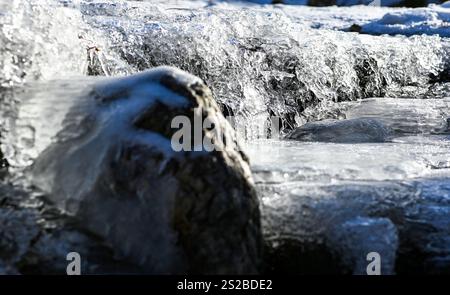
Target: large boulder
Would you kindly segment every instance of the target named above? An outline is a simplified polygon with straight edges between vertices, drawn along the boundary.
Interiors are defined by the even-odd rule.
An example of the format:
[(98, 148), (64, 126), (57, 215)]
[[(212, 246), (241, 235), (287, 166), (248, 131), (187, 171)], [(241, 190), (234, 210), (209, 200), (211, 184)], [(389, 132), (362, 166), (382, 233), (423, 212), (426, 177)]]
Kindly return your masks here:
[[(262, 243), (259, 207), (247, 158), (240, 149), (233, 129), (222, 115), (209, 90), (201, 80), (174, 68), (161, 67), (131, 77), (109, 80), (94, 85), (89, 93), (80, 98), (58, 97), (60, 109), (56, 117), (62, 118), (61, 130), (54, 131), (52, 141), (43, 138), (52, 132), (36, 132), (41, 147), (46, 144), (34, 162), (30, 175), (31, 181), (58, 207), (79, 220), (82, 227), (106, 240), (113, 248), (117, 256), (139, 265), (148, 273), (181, 273), (229, 274), (258, 273)], [(182, 146), (171, 140), (180, 130), (170, 127), (175, 116), (184, 116), (192, 123), (206, 119), (209, 124), (200, 124), (200, 136), (184, 135), (185, 150), (175, 151)], [(36, 128), (47, 128), (44, 122)], [(71, 103), (61, 103), (66, 99), (72, 99)], [(189, 145), (196, 151), (186, 150)]]

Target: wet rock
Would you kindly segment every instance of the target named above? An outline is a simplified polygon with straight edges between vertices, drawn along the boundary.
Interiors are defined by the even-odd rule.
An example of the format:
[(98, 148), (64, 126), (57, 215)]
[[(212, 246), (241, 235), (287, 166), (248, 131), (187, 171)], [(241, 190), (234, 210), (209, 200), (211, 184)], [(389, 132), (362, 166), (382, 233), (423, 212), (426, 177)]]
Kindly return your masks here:
[(337, 0), (309, 0), (308, 3), (309, 6), (318, 6), (320, 7), (325, 6), (329, 6), (336, 5), (337, 4)]
[(355, 32), (360, 33), (362, 29), (363, 28), (359, 25), (357, 24), (353, 24), (349, 27), (348, 31), (353, 32)]
[(3, 155), (1, 151), (0, 152), (0, 169), (3, 169), (7, 167), (8, 165), (7, 161), (5, 161), (7, 160), (3, 158)]
[(389, 129), (376, 119), (366, 118), (356, 118), (358, 119), (338, 120), (332, 120), (332, 119), (314, 122), (311, 122), (297, 128), (286, 137), (295, 140), (306, 141), (332, 142), (339, 143), (353, 143), (376, 142), (383, 142), (387, 140), (390, 133)]
[(450, 133), (450, 118), (446, 118), (446, 123), (442, 130), (442, 131), (446, 133)]
[(17, 210), (10, 208), (0, 208), (0, 273), (12, 274), (17, 272), (15, 266), (23, 257), (27, 252), (34, 239), (38, 236), (39, 230), (36, 224), (36, 216), (29, 210)]
[[(64, 126), (74, 132), (62, 130), (57, 134), (63, 139), (52, 143), (36, 158), (30, 177), (32, 182), (46, 193), (50, 200), (80, 221), (82, 227), (103, 239), (113, 248), (115, 253), (126, 260), (139, 265), (146, 273), (192, 273), (225, 274), (254, 273), (258, 272), (262, 244), (261, 240), (259, 206), (253, 184), (247, 158), (240, 150), (232, 128), (222, 115), (209, 90), (200, 79), (173, 68), (162, 67), (135, 76), (103, 82), (95, 86), (85, 99), (79, 100), (85, 112), (77, 113), (81, 106), (76, 106), (61, 111), (65, 117)], [(193, 147), (200, 147), (200, 151), (174, 151), (171, 139), (177, 130), (170, 127), (174, 116), (184, 116), (192, 122), (208, 118), (213, 125), (200, 125), (200, 139), (190, 133), (183, 139)], [(209, 144), (204, 145), (204, 138), (211, 140)], [(211, 152), (204, 147), (215, 147)]]
[(3, 264), (0, 260), (0, 275), (17, 275), (20, 273), (15, 268), (10, 265)]
[(91, 234), (78, 225), (75, 220), (50, 204), (43, 201), (35, 192), (22, 188), (18, 184), (0, 183), (0, 274), (50, 274), (65, 275), (68, 262), (66, 254), (75, 251), (81, 255), (81, 274), (95, 274), (142, 273), (141, 269), (137, 266), (126, 262), (115, 256), (111, 248), (99, 237)]
[(47, 229), (42, 228), (39, 236), (29, 248), (27, 252), (18, 264), (20, 273), (25, 274), (50, 274), (61, 275), (66, 274), (66, 269), (69, 262), (67, 260), (67, 254), (75, 251), (80, 255), (81, 263), (81, 274), (121, 274), (125, 273), (132, 274), (138, 274), (143, 272), (138, 266), (126, 262), (115, 256), (111, 248), (106, 245), (102, 240), (95, 236), (68, 224), (64, 224), (55, 228)]
[(3, 154), (0, 148), (0, 179), (4, 176), (6, 172), (9, 165), (7, 160), (5, 159)]
[[(9, 166), (8, 161), (5, 159), (1, 149), (1, 141), (0, 144), (0, 178), (2, 173), (8, 166)], [(0, 135), (1, 137), (1, 133)]]
[(328, 236), (328, 242), (339, 258), (342, 266), (343, 267), (351, 270), (353, 274), (363, 275), (367, 275), (367, 268), (372, 259), (367, 260), (370, 253), (376, 253), (380, 259), (380, 274), (386, 275), (395, 273), (396, 253), (398, 246), (398, 239), (397, 230), (394, 224), (388, 218), (377, 218), (357, 217), (340, 224), (336, 225), (330, 232)]

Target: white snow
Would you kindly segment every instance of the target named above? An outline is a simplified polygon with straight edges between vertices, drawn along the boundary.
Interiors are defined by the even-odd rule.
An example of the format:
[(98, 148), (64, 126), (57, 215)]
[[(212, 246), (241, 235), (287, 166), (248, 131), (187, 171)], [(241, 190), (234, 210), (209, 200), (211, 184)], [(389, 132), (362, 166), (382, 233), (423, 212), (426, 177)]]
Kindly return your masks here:
[(435, 4), (431, 4), (427, 7), (415, 8), (393, 7), (388, 7), (399, 3), (399, 0), (374, 0), (378, 3), (368, 0), (337, 0), (337, 6), (319, 7), (315, 7), (305, 6), (307, 0), (293, 1), (287, 0), (283, 2), (286, 4), (299, 4), (297, 5), (264, 5), (273, 2), (270, 0), (251, 0), (246, 2), (242, 1), (219, 1), (215, 3), (215, 7), (225, 8), (250, 7), (253, 9), (265, 11), (277, 11), (283, 13), (295, 22), (312, 28), (323, 29), (346, 30), (354, 24), (362, 26), (362, 32), (368, 34), (382, 35), (383, 34), (396, 35), (396, 34), (409, 36), (414, 35), (438, 35), (442, 37), (450, 37), (450, 0), (440, 5)]
[(337, 6), (317, 7), (305, 6), (306, 1), (285, 1), (286, 4), (302, 4), (300, 5), (266, 5), (272, 1), (258, 0), (250, 1), (217, 1), (213, 6), (217, 9), (251, 9), (255, 11), (268, 12), (277, 12), (283, 14), (297, 24), (316, 29), (347, 30), (354, 24), (362, 26), (362, 33), (378, 35), (386, 34), (393, 35), (438, 35), (442, 37), (450, 37), (450, 1), (444, 3), (440, 5), (435, 4), (431, 4), (427, 7), (415, 8), (393, 7), (386, 7), (399, 2), (396, 0), (381, 0), (381, 6), (369, 0), (337, 0)]
[(407, 36), (421, 34), (432, 35), (436, 34), (442, 37), (450, 37), (450, 0), (441, 5), (432, 4), (425, 8), (403, 9), (399, 11), (388, 12), (381, 18), (366, 24), (362, 26), (362, 32), (372, 34), (388, 34), (392, 35), (396, 34), (407, 35)]
[[(362, 5), (379, 6), (383, 6), (390, 7), (396, 5), (400, 5), (403, 0), (336, 0), (336, 6), (347, 6)], [(240, 1), (236, 0), (217, 0), (214, 2), (247, 2), (261, 4), (272, 4), (275, 0), (244, 0)], [(292, 5), (308, 5), (309, 0), (282, 0), (283, 4)], [(437, 0), (428, 0), (427, 3), (436, 3)]]

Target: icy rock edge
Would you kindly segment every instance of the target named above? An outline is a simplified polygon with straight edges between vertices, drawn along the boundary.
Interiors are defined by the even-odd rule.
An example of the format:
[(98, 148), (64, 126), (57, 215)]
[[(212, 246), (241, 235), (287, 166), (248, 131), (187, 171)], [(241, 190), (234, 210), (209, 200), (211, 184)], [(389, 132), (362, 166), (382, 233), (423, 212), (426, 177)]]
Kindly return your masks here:
[[(159, 67), (133, 76), (109, 80), (95, 85), (89, 95), (92, 106), (86, 109), (84, 118), (77, 120), (69, 127), (77, 132), (61, 131), (58, 135), (59, 139), (45, 149), (36, 160), (31, 171), (32, 182), (46, 193), (59, 208), (76, 217), (87, 230), (101, 237), (111, 244), (117, 255), (141, 266), (149, 273), (251, 274), (259, 271), (262, 245), (259, 204), (255, 191), (247, 157), (238, 146), (234, 130), (222, 115), (207, 86), (199, 79), (177, 69), (168, 67)], [(178, 115), (184, 115), (193, 120), (197, 118), (215, 118), (216, 127), (225, 139), (220, 150), (209, 152), (174, 152), (170, 146), (171, 135), (177, 130), (171, 129), (171, 119)], [(203, 136), (216, 139), (210, 129), (202, 128)]]

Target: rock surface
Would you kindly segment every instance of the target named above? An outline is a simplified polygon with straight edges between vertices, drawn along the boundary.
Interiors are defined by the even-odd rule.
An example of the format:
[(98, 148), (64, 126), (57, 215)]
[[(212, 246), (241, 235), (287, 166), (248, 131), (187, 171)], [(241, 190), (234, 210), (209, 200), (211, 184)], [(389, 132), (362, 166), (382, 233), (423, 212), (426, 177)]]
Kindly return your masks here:
[(354, 275), (367, 275), (367, 269), (368, 265), (371, 260), (369, 254), (376, 253), (380, 258), (380, 274), (387, 275), (395, 274), (396, 257), (396, 253), (398, 246), (398, 236), (396, 227), (389, 218), (379, 218), (357, 217), (335, 226), (329, 234), (328, 242), (334, 251), (334, 254), (340, 257), (341, 263), (345, 269), (350, 269)]
[(0, 274), (51, 274), (62, 275), (66, 274), (67, 261), (66, 257), (69, 252), (77, 251), (81, 257), (81, 274), (94, 274), (141, 273), (142, 271), (139, 267), (122, 260), (115, 258), (112, 249), (97, 236), (91, 234), (82, 229), (76, 221), (55, 208), (50, 204), (41, 201), (33, 192), (20, 189), (7, 183), (1, 183), (0, 188), (0, 248)]
[(26, 253), (32, 241), (37, 235), (38, 231), (36, 227), (32, 225), (33, 221), (33, 216), (26, 211), (20, 211), (4, 208), (0, 208), (0, 224), (2, 225), (0, 229), (0, 273), (7, 274), (14, 274), (18, 273), (14, 266), (19, 262)]
[(353, 143), (376, 142), (383, 142), (387, 140), (390, 133), (390, 130), (379, 121), (375, 119), (367, 118), (357, 118), (359, 119), (336, 120), (326, 120), (307, 123), (297, 128), (286, 137), (289, 139), (293, 139), (301, 141), (335, 142), (338, 143)]
[(2, 177), (2, 175), (6, 170), (8, 167), (8, 163), (6, 159), (5, 159), (3, 154), (0, 148), (0, 177)]
[[(234, 274), (258, 272), (261, 249), (261, 240), (259, 206), (246, 156), (240, 151), (232, 128), (222, 115), (209, 90), (199, 79), (173, 68), (163, 67), (129, 77), (105, 82), (95, 85), (86, 99), (79, 102), (83, 105), (83, 112), (79, 112), (76, 104), (64, 111), (66, 129), (56, 132), (59, 139), (50, 143), (37, 158), (32, 169), (31, 181), (45, 193), (52, 202), (79, 220), (84, 228), (106, 240), (118, 255), (140, 266), (148, 273), (181, 273)], [(182, 114), (193, 120), (209, 118), (215, 123), (215, 129), (200, 129), (202, 136), (210, 138), (216, 150), (210, 151), (191, 151), (173, 152), (170, 140), (175, 131), (171, 126), (171, 119)], [(203, 144), (195, 138), (187, 138), (196, 147)], [(218, 130), (225, 140), (216, 134)]]

